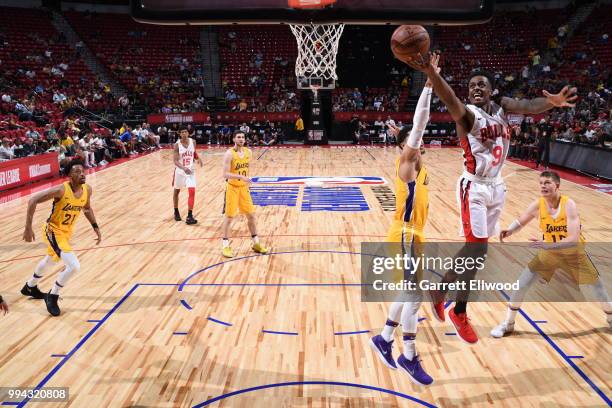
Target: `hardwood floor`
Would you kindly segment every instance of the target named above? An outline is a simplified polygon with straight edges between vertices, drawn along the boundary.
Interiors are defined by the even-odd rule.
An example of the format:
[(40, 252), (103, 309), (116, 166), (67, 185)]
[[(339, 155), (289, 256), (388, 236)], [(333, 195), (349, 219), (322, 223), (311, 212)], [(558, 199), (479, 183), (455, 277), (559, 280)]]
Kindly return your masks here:
[[(383, 241), (393, 213), (383, 210), (371, 185), (358, 186), (368, 209), (363, 211), (301, 211), (305, 187), (298, 186), (294, 205), (257, 206), (257, 224), (261, 241), (272, 249), (270, 256), (254, 256), (245, 218), (234, 221), (232, 245), (237, 258), (227, 261), (220, 253), (224, 182), (221, 176), (222, 149), (206, 149), (204, 168), (196, 170), (198, 183), (194, 213), (199, 222), (194, 227), (172, 220), (172, 158), (168, 149), (87, 176), (94, 189), (92, 204), (103, 234), (103, 242), (96, 247), (92, 230), (83, 216), (71, 241), (82, 267), (61, 293), (62, 316), (50, 318), (42, 301), (26, 299), (18, 293), (45, 252), (39, 231), (50, 210), (50, 203), (39, 205), (34, 220), (37, 242), (29, 245), (21, 240), (28, 196), (0, 204), (0, 293), (9, 301), (10, 313), (0, 317), (0, 387), (70, 387), (69, 403), (47, 403), (44, 407), (184, 407), (206, 403), (220, 407), (393, 407), (416, 406), (459, 407), (604, 407), (609, 403), (612, 374), (611, 333), (599, 305), (592, 303), (526, 303), (516, 325), (516, 334), (500, 340), (489, 337), (489, 330), (506, 316), (503, 302), (470, 304), (470, 316), (481, 340), (473, 347), (456, 338), (452, 324), (434, 321), (428, 305), (422, 306), (417, 346), (424, 366), (436, 381), (429, 387), (415, 386), (404, 373), (385, 368), (367, 345), (370, 337), (379, 332), (386, 319), (388, 304), (361, 302), (360, 286), (360, 243)], [(393, 181), (395, 148), (294, 148), (256, 150), (251, 168), (252, 176), (378, 176)], [(428, 149), (425, 159), (430, 173), (430, 213), (425, 236), (432, 241), (458, 241), (458, 216), (454, 189), (461, 170), (461, 152), (457, 149)], [(586, 239), (591, 242), (611, 242), (612, 196), (563, 180), (561, 189), (577, 202)], [(501, 225), (508, 225), (539, 194), (537, 172), (508, 162), (505, 171), (508, 192)], [(535, 221), (511, 240), (518, 243), (539, 234)], [(40, 282), (41, 289), (49, 290), (60, 264)], [(181, 211), (186, 215), (186, 192), (181, 193)], [(397, 335), (395, 353), (401, 351), (401, 338)]]

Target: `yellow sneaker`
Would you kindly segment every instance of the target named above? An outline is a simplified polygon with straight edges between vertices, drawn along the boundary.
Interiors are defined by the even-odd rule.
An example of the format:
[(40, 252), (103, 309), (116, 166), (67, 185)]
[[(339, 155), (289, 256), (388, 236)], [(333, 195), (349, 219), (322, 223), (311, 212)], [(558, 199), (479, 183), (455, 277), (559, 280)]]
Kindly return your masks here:
[(270, 251), (269, 250), (261, 245), (262, 244), (257, 243), (252, 246), (252, 250), (260, 254), (266, 254)]
[(229, 246), (222, 249), (222, 255), (227, 258), (233, 258), (234, 256), (234, 254), (231, 248)]

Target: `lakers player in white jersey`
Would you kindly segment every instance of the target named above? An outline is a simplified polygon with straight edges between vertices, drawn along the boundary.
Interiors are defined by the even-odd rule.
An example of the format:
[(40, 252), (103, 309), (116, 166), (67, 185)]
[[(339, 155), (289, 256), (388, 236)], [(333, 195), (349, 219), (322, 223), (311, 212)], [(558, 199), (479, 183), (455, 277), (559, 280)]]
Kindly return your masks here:
[(196, 224), (197, 220), (193, 216), (193, 210), (195, 198), (195, 191), (196, 183), (194, 162), (197, 160), (201, 168), (203, 164), (202, 161), (197, 154), (195, 141), (189, 137), (189, 132), (186, 127), (182, 127), (179, 133), (181, 138), (175, 143), (174, 152), (174, 162), (175, 168), (173, 180), (174, 193), (173, 197), (174, 209), (174, 216), (176, 221), (182, 221), (178, 207), (180, 189), (184, 188), (188, 188), (188, 215), (186, 219), (186, 224), (191, 225)]
[[(423, 255), (425, 238), (424, 231), (429, 206), (428, 179), (427, 170), (423, 162), (421, 149), (422, 138), (429, 119), (430, 105), (432, 91), (430, 81), (427, 81), (417, 103), (411, 131), (407, 126), (401, 129), (391, 126), (401, 152), (396, 161), (395, 193), (396, 197), (396, 213), (387, 237), (387, 243), (401, 243), (401, 254), (410, 254), (413, 258)], [(416, 337), (418, 321), (418, 313), (422, 300), (421, 293), (415, 291), (399, 298), (391, 304), (385, 325), (381, 333), (371, 338), (370, 345), (384, 365), (392, 369), (402, 368), (413, 382), (420, 385), (430, 385), (434, 380), (424, 371), (416, 351)], [(402, 329), (403, 351), (396, 363), (392, 354), (393, 332), (401, 322)], [(413, 269), (401, 272), (409, 274), (401, 279), (420, 280), (422, 272), (420, 268)], [(439, 56), (434, 54), (432, 64), (437, 66)]]
[(557, 173), (550, 171), (541, 172), (539, 181), (541, 197), (531, 203), (525, 212), (500, 233), (500, 242), (511, 236), (534, 219), (539, 219), (542, 239), (532, 238), (532, 247), (542, 248), (525, 269), (519, 279), (519, 289), (511, 294), (506, 319), (491, 331), (491, 337), (499, 338), (514, 331), (514, 324), (516, 315), (528, 290), (539, 277), (549, 282), (553, 274), (560, 270), (570, 277), (574, 284), (587, 286), (599, 301), (606, 315), (608, 325), (612, 328), (612, 303), (596, 269), (584, 249), (585, 239), (581, 230), (581, 224), (576, 204), (573, 200), (559, 191), (560, 183), (560, 178)]
[[(525, 114), (538, 114), (556, 107), (573, 107), (572, 102), (577, 99), (576, 88), (564, 87), (558, 95), (543, 91), (544, 97), (518, 100), (502, 96), (497, 103), (491, 99), (495, 88), (493, 76), (483, 71), (474, 71), (468, 78), (468, 104), (463, 103), (444, 79), (430, 64), (428, 58), (419, 57), (409, 64), (414, 68), (424, 72), (432, 82), (434, 91), (447, 108), (456, 125), (456, 129), (464, 155), (464, 171), (457, 183), (457, 198), (460, 209), (461, 223), (461, 232), (467, 243), (456, 256), (475, 259), (486, 255), (488, 239), (496, 235), (498, 222), (505, 200), (505, 187), (502, 177), (502, 171), (508, 150), (511, 133), (506, 115), (510, 112)], [(454, 308), (449, 311), (449, 317), (456, 329), (458, 337), (467, 343), (477, 343), (478, 337), (467, 318), (467, 302), (470, 290), (458, 291)], [(433, 291), (432, 295), (434, 316), (441, 321), (445, 321), (444, 297), (446, 293)], [(444, 283), (452, 282), (458, 279), (458, 274), (449, 270), (443, 278)], [(476, 268), (466, 271), (461, 279), (467, 281), (473, 278), (476, 272)]]
[[(26, 242), (32, 242), (36, 239), (32, 226), (33, 217), (38, 204), (53, 199), (53, 204), (49, 218), (43, 227), (43, 239), (47, 244), (47, 254), (38, 264), (33, 275), (26, 283), (21, 291), (23, 295), (37, 299), (44, 299), (49, 313), (53, 316), (58, 316), (61, 312), (58, 305), (59, 293), (73, 274), (77, 273), (80, 268), (80, 264), (73, 252), (69, 241), (73, 232), (74, 225), (82, 212), (91, 224), (93, 229), (97, 236), (96, 244), (100, 243), (102, 239), (101, 233), (96, 221), (91, 204), (92, 188), (84, 182), (86, 181), (83, 162), (72, 160), (64, 170), (69, 175), (69, 180), (55, 187), (35, 195), (29, 200), (25, 227), (23, 238)], [(65, 266), (59, 275), (49, 293), (45, 294), (38, 289), (37, 285), (47, 269), (61, 259)]]

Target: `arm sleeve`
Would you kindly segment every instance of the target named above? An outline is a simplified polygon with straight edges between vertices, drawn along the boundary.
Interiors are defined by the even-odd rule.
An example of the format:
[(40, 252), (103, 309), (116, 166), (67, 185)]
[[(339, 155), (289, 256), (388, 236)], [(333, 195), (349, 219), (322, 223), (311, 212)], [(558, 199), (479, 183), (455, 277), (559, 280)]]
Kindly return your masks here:
[(410, 148), (417, 149), (420, 147), (421, 141), (430, 116), (430, 105), (432, 90), (432, 88), (424, 87), (418, 101), (413, 119), (413, 126), (406, 143)]

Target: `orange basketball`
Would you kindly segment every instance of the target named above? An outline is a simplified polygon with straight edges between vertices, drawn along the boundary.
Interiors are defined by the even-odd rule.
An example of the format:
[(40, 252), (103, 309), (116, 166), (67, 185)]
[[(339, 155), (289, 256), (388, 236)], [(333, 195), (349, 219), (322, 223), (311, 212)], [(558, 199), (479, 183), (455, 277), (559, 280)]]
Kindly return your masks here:
[(430, 48), (430, 39), (428, 34), (424, 27), (419, 25), (400, 25), (394, 32), (391, 38), (391, 49), (395, 57), (401, 61), (406, 62), (413, 60), (419, 53), (425, 57)]

